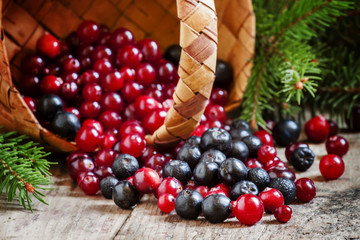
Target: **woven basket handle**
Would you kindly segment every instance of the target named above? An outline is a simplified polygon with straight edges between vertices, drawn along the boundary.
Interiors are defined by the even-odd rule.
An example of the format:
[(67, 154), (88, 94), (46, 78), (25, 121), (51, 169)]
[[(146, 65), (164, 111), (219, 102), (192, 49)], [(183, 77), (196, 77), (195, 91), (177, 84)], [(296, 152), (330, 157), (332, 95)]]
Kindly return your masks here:
[(180, 45), (182, 49), (178, 73), (180, 78), (173, 96), (174, 104), (169, 110), (164, 124), (151, 136), (147, 137), (148, 144), (158, 147), (169, 147), (173, 146), (182, 139), (188, 138), (198, 125), (206, 106), (211, 93), (212, 87), (215, 77), (215, 71), (217, 55), (217, 18), (215, 8), (214, 0), (177, 0), (178, 16), (180, 20)]

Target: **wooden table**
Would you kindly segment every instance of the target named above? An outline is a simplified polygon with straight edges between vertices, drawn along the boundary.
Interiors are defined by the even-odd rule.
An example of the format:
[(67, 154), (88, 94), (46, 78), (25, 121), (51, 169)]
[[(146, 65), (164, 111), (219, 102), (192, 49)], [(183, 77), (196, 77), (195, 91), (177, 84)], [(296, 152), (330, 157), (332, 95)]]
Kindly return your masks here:
[[(299, 239), (360, 239), (360, 134), (342, 134), (349, 140), (351, 148), (349, 152), (344, 158), (346, 169), (344, 174), (340, 179), (332, 181), (326, 181), (320, 174), (318, 167), (320, 158), (327, 153), (324, 144), (310, 145), (317, 157), (313, 166), (305, 173), (297, 174), (297, 177), (309, 177), (315, 182), (317, 189), (317, 197), (309, 203), (296, 202), (292, 204), (293, 216), (289, 223), (283, 224), (277, 222), (273, 215), (265, 214), (262, 220), (254, 226), (246, 226), (241, 224), (235, 219), (231, 219), (221, 224), (210, 224), (202, 218), (193, 221), (183, 220), (174, 214), (168, 215), (160, 212), (153, 197), (145, 196), (133, 210), (121, 210), (110, 200), (105, 200), (101, 195), (90, 197), (84, 195), (79, 187), (73, 184), (67, 173), (65, 164), (60, 164), (53, 168), (55, 189), (47, 192), (47, 206), (34, 201), (34, 214), (24, 210), (15, 203), (7, 204), (3, 194), (0, 198), (0, 239), (159, 239)], [(285, 159), (284, 149), (278, 149), (280, 159)]]

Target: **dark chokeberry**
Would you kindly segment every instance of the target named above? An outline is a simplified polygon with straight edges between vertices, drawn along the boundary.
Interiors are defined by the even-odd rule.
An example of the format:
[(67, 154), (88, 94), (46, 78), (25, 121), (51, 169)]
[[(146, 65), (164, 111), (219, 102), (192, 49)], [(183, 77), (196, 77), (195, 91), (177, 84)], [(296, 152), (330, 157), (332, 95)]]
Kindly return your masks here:
[(205, 151), (211, 149), (216, 149), (224, 153), (224, 154), (228, 154), (231, 150), (231, 136), (226, 130), (219, 128), (210, 128), (204, 132), (201, 138), (200, 146), (203, 151)]
[(139, 193), (136, 189), (129, 181), (125, 180), (124, 180), (122, 181), (121, 181), (115, 186), (113, 190), (112, 197), (116, 205), (123, 209), (129, 209), (135, 206), (139, 201), (140, 200)]
[(129, 154), (121, 154), (117, 156), (116, 157), (112, 165), (112, 169), (114, 174), (119, 180), (123, 180), (129, 177), (134, 175), (139, 168), (139, 166), (138, 162), (136, 158)]
[(232, 129), (230, 132), (231, 137), (234, 139), (240, 140), (244, 139), (244, 138), (249, 136), (252, 135), (251, 131), (247, 129)]
[(233, 81), (233, 71), (232, 66), (228, 63), (222, 60), (218, 59), (217, 61), (215, 75), (216, 76), (215, 79), (214, 85), (217, 86), (222, 87), (226, 86)]
[(244, 162), (248, 159), (249, 154), (249, 150), (247, 146), (243, 141), (239, 140), (233, 140), (232, 143), (232, 148), (230, 153), (229, 156), (236, 158)]
[(73, 114), (65, 111), (63, 112), (58, 112), (53, 119), (50, 125), (51, 131), (60, 136), (69, 140), (74, 140), (76, 134), (80, 128), (81, 126), (79, 119)]
[(294, 200), (296, 196), (296, 187), (294, 183), (294, 182), (289, 179), (285, 178), (277, 178), (271, 180), (269, 185), (268, 186), (268, 187), (277, 189), (278, 190), (281, 192), (284, 198), (284, 202), (286, 205), (291, 204)]
[(237, 200), (241, 195), (248, 194), (258, 195), (259, 193), (259, 191), (257, 187), (253, 182), (245, 180), (241, 180), (234, 185), (231, 190), (230, 196), (233, 201)]
[(200, 162), (207, 162), (205, 163), (213, 162), (217, 163), (220, 166), (223, 161), (225, 161), (226, 157), (226, 155), (220, 151), (215, 149), (211, 149), (203, 153), (200, 159)]
[(212, 223), (218, 223), (222, 222), (228, 218), (232, 212), (232, 207), (231, 200), (227, 197), (221, 194), (213, 194), (208, 196), (203, 200), (202, 205), (202, 212), (206, 220), (207, 220)]
[(295, 121), (291, 120), (281, 120), (275, 124), (273, 131), (273, 137), (278, 145), (284, 147), (290, 144), (291, 143), (296, 142), (300, 134), (300, 129), (298, 125)]
[(227, 158), (220, 166), (220, 175), (223, 180), (228, 184), (230, 185), (234, 184), (239, 181), (242, 180), (246, 179), (248, 172), (248, 170), (244, 163), (238, 159), (234, 158)]
[(251, 181), (251, 182), (255, 183), (255, 184), (260, 192), (266, 188), (269, 184), (270, 182), (270, 178), (268, 173), (262, 168), (253, 168), (248, 171), (247, 180)]
[(201, 139), (200, 137), (196, 136), (192, 136), (186, 140), (185, 143), (186, 144), (188, 144), (194, 146), (199, 147)]
[(179, 193), (179, 194), (176, 199), (175, 204), (175, 209), (177, 214), (182, 218), (191, 220), (192, 219), (196, 219), (199, 215), (201, 211), (202, 204), (203, 198), (199, 192), (191, 189), (186, 189)]
[(184, 185), (190, 180), (192, 175), (191, 173), (191, 169), (187, 162), (179, 160), (172, 160), (165, 165), (162, 172), (163, 178), (172, 177), (176, 178), (177, 179)]
[(40, 98), (37, 104), (37, 112), (42, 119), (50, 121), (54, 118), (57, 112), (62, 111), (63, 111), (63, 103), (61, 99), (61, 98), (56, 95), (52, 94), (48, 94)]
[(205, 163), (207, 162), (201, 162), (195, 166), (193, 173), (193, 175), (195, 182), (199, 185), (203, 185), (211, 187), (215, 185), (217, 183), (219, 174), (219, 165), (213, 162)]
[(164, 58), (169, 61), (173, 63), (174, 65), (178, 65), (180, 60), (181, 50), (181, 46), (177, 44), (175, 44), (170, 46), (169, 46), (166, 50), (164, 54)]
[(114, 187), (119, 183), (119, 180), (113, 176), (109, 176), (105, 178), (103, 178), (100, 182), (100, 188), (103, 196), (108, 199), (112, 199), (112, 195)]
[(301, 171), (305, 171), (310, 168), (314, 161), (315, 157), (314, 153), (313, 152), (310, 148), (302, 147), (295, 149), (293, 153), (291, 155), (290, 162), (294, 167), (296, 170)]
[(250, 135), (252, 136), (245, 137), (242, 141), (245, 143), (248, 148), (249, 152), (249, 157), (252, 158), (257, 158), (257, 153), (259, 149), (262, 145), (262, 144), (261, 140), (257, 137)]
[(250, 125), (244, 120), (239, 119), (232, 121), (232, 125), (231, 123), (232, 129), (245, 129), (250, 131)]
[(177, 159), (183, 161), (187, 162), (191, 168), (192, 169), (196, 166), (199, 161), (201, 157), (201, 152), (199, 148), (198, 147), (187, 144), (184, 144), (179, 151), (177, 155)]

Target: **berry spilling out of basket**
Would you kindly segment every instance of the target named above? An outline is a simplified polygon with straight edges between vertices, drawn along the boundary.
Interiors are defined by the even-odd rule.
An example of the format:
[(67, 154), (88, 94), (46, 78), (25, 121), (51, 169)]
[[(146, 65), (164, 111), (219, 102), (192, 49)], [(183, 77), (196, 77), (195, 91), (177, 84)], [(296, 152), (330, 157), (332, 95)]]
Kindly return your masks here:
[[(298, 124), (292, 120), (268, 121), (268, 127), (272, 134), (263, 129), (253, 133), (248, 123), (242, 120), (231, 121), (223, 110), (227, 102), (227, 91), (220, 87), (213, 88), (209, 101), (199, 125), (188, 139), (179, 143), (174, 149), (163, 151), (146, 145), (145, 135), (153, 133), (164, 123), (168, 110), (173, 104), (172, 96), (179, 78), (177, 72), (181, 49), (178, 45), (171, 46), (162, 54), (156, 40), (144, 39), (136, 42), (130, 30), (119, 28), (111, 32), (107, 27), (91, 21), (85, 21), (64, 41), (60, 41), (48, 33), (37, 41), (37, 53), (26, 57), (22, 65), (25, 75), (19, 87), (25, 95), (24, 100), (42, 124), (56, 134), (70, 141), (74, 140), (79, 149), (66, 157), (70, 176), (87, 195), (94, 195), (100, 191), (105, 198), (112, 199), (120, 208), (129, 209), (135, 206), (144, 194), (152, 194), (158, 199), (157, 204), (160, 210), (165, 213), (175, 212), (184, 219), (196, 219), (201, 213), (210, 223), (218, 223), (235, 216), (242, 224), (253, 225), (262, 219), (264, 212), (273, 214), (279, 222), (288, 222), (293, 212), (289, 206), (296, 198), (303, 202), (310, 202), (317, 194), (313, 180), (306, 178), (297, 179), (294, 171), (278, 157), (274, 143), (286, 148), (286, 158), (296, 171), (305, 171), (311, 167), (315, 159), (315, 155), (306, 143), (297, 142), (300, 132)], [(336, 124), (319, 115), (306, 123), (305, 132), (312, 142), (322, 142), (327, 139), (326, 148), (329, 154), (320, 160), (320, 173), (327, 179), (337, 179), (344, 173), (344, 163), (341, 157), (347, 153), (349, 146), (345, 138), (336, 135), (338, 130)], [(215, 86), (228, 86), (233, 77), (231, 66), (224, 61), (218, 60), (217, 64)]]

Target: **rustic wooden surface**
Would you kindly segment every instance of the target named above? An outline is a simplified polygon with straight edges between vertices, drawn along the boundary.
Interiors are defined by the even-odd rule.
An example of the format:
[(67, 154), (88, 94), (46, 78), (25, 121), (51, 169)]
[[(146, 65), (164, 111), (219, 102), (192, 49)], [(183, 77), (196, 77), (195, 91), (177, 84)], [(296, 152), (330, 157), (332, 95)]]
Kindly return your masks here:
[[(351, 148), (348, 154), (344, 158), (346, 169), (344, 174), (339, 180), (327, 181), (321, 177), (318, 167), (320, 158), (326, 153), (324, 144), (310, 145), (317, 156), (314, 164), (307, 172), (296, 175), (299, 177), (308, 177), (314, 180), (317, 190), (317, 197), (309, 203), (304, 204), (297, 202), (291, 205), (293, 209), (293, 216), (289, 223), (283, 224), (278, 223), (272, 215), (265, 214), (262, 220), (254, 226), (244, 226), (234, 219), (227, 220), (224, 224), (210, 224), (202, 218), (192, 221), (182, 220), (178, 216), (163, 214), (157, 208), (155, 198), (145, 196), (133, 210), (121, 210), (110, 200), (106, 200), (99, 195), (92, 197), (85, 196), (79, 188), (71, 180), (67, 174), (65, 164), (60, 164), (53, 168), (55, 189), (47, 192), (48, 206), (34, 202), (34, 214), (24, 210), (15, 203), (7, 204), (4, 195), (0, 195), (0, 239), (155, 239), (279, 239), (360, 239), (360, 233), (360, 134), (341, 134), (349, 140)], [(284, 160), (284, 149), (279, 149), (279, 156)]]

